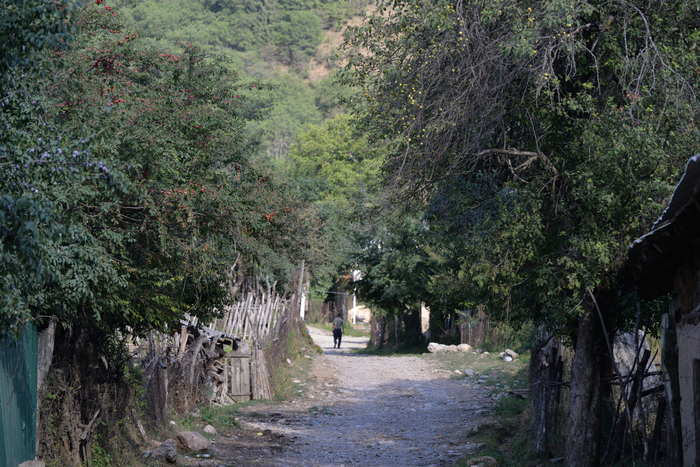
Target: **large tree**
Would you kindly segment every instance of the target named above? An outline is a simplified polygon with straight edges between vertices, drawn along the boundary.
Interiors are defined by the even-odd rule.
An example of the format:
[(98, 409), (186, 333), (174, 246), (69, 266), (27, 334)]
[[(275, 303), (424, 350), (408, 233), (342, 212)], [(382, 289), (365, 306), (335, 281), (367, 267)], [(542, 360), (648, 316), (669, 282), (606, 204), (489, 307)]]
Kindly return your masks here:
[(606, 369), (604, 344), (599, 307), (609, 330), (622, 325), (617, 295), (617, 275), (628, 245), (651, 225), (668, 197), (684, 161), (697, 150), (699, 111), (696, 96), (699, 62), (696, 52), (700, 23), (696, 2), (649, 3), (640, 1), (512, 0), (484, 1), (401, 0), (383, 3), (360, 27), (349, 29), (344, 46), (347, 61), (340, 80), (357, 90), (357, 96), (345, 102), (355, 114), (359, 130), (377, 144), (385, 144), (392, 154), (384, 168), (386, 182), (401, 205), (429, 208), (432, 228), (459, 240), (463, 280), (473, 290), (510, 307), (515, 318), (531, 318), (571, 337), (576, 349), (567, 432), (567, 466), (597, 466), (601, 407), (601, 380)]
[(339, 274), (346, 274), (353, 261), (352, 255), (361, 245), (360, 238), (366, 228), (367, 213), (377, 203), (376, 178), (383, 159), (382, 153), (368, 146), (366, 139), (355, 137), (349, 116), (341, 114), (321, 125), (308, 127), (299, 134), (291, 147), (289, 160), (281, 165), (291, 179), (290, 183), (297, 191), (305, 206), (303, 212), (308, 227), (304, 238), (297, 237), (297, 241), (306, 245), (307, 259), (311, 273), (312, 287), (316, 290), (330, 290)]
[(0, 188), (3, 194), (3, 299), (2, 333), (38, 316), (56, 315), (64, 326), (87, 326), (113, 336), (115, 330), (140, 334), (151, 329), (159, 329), (188, 312), (209, 320), (215, 306), (224, 300), (225, 292), (220, 285), (236, 258), (255, 272), (284, 273), (291, 250), (288, 238), (294, 205), (285, 195), (285, 189), (249, 161), (256, 142), (246, 134), (246, 124), (264, 115), (244, 97), (265, 87), (255, 82), (244, 84), (223, 60), (206, 60), (188, 43), (170, 43), (170, 52), (161, 44), (157, 50), (138, 33), (123, 26), (117, 13), (109, 6), (93, 4), (71, 10), (65, 4), (57, 21), (76, 34), (68, 49), (62, 42), (37, 44), (30, 59), (45, 63), (45, 79), (37, 72), (25, 77), (17, 67), (5, 72), (14, 88), (5, 89), (5, 148)]

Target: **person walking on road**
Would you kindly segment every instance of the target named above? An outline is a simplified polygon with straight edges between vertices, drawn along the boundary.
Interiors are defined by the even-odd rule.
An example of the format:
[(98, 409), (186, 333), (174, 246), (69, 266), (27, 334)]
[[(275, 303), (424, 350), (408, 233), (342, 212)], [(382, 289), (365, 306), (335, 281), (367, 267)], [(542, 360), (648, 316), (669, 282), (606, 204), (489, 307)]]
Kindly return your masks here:
[(338, 313), (337, 317), (333, 320), (332, 324), (333, 326), (334, 348), (340, 348), (342, 337), (344, 330), (344, 321), (342, 318), (342, 313)]

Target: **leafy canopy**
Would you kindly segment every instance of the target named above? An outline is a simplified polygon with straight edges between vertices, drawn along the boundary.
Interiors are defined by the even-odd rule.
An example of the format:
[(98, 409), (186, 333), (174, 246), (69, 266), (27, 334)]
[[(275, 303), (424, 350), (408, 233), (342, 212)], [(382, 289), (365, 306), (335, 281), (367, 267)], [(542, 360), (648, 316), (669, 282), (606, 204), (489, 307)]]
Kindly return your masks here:
[(291, 249), (284, 235), (293, 229), (292, 204), (283, 187), (249, 162), (256, 143), (246, 133), (246, 124), (264, 114), (244, 96), (267, 87), (255, 82), (242, 85), (224, 60), (205, 60), (189, 43), (174, 43), (169, 54), (153, 48), (139, 34), (124, 27), (112, 7), (94, 5), (72, 12), (70, 23), (77, 33), (70, 49), (41, 49), (42, 58), (57, 69), (45, 82), (33, 75), (17, 81), (18, 91), (5, 97), (16, 106), (5, 112), (8, 145), (3, 157), (9, 167), (0, 179), (0, 187), (5, 195), (3, 242), (3, 333), (33, 317), (56, 315), (66, 327), (78, 321), (99, 329), (138, 333), (163, 326), (187, 313), (209, 320), (225, 298), (221, 283), (237, 256), (246, 267), (278, 272), (289, 264)]
[(379, 3), (379, 9), (347, 34), (343, 51), (349, 56), (339, 81), (355, 89), (358, 96), (345, 101), (355, 115), (358, 129), (373, 144), (384, 144), (391, 154), (384, 166), (384, 178), (398, 204), (428, 210), (431, 231), (438, 235), (434, 248), (449, 241), (460, 260), (453, 270), (462, 279), (455, 286), (504, 306), (519, 321), (532, 318), (566, 330), (579, 313), (587, 286), (596, 291), (604, 307), (612, 307), (617, 274), (628, 245), (649, 227), (662, 208), (687, 157), (697, 151), (698, 131), (697, 78), (700, 17), (696, 15), (696, 3), (673, 2), (656, 5), (636, 1), (586, 2), (574, 0), (425, 1), (401, 0)]

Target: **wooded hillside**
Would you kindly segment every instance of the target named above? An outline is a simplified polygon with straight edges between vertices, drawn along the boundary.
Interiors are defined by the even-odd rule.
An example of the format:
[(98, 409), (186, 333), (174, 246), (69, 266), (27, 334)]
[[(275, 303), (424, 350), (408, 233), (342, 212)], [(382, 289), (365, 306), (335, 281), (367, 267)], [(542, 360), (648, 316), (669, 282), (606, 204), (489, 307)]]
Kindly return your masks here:
[(197, 0), (191, 1), (123, 0), (120, 10), (127, 22), (147, 34), (167, 36), (194, 44), (209, 56), (222, 55), (231, 59), (235, 67), (245, 77), (262, 80), (281, 86), (278, 90), (265, 94), (260, 103), (266, 105), (274, 103), (271, 113), (265, 121), (253, 126), (250, 131), (262, 131), (262, 145), (260, 154), (275, 159), (284, 157), (298, 132), (308, 124), (319, 124), (338, 112), (335, 95), (340, 90), (332, 84), (337, 65), (327, 60), (342, 40), (342, 24), (352, 17), (362, 14), (369, 4), (368, 0), (291, 0)]

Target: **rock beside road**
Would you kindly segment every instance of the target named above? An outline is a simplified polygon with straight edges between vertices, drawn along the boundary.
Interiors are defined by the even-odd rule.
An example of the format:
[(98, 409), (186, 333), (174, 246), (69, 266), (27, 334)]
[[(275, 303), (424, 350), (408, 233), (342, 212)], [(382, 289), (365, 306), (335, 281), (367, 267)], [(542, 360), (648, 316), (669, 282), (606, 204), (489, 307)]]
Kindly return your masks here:
[(506, 362), (510, 362), (518, 358), (519, 354), (514, 351), (510, 349), (506, 349), (505, 351), (500, 353), (499, 356), (502, 359)]
[(168, 439), (152, 450), (144, 451), (143, 458), (147, 460), (155, 460), (171, 464), (175, 464), (177, 461), (177, 455), (176, 442), (172, 439)]
[(468, 344), (452, 345), (447, 345), (431, 342), (427, 348), (430, 353), (436, 353), (459, 352), (467, 352), (472, 351), (472, 347)]
[(206, 450), (211, 448), (211, 442), (199, 433), (194, 431), (187, 431), (185, 432), (181, 432), (176, 435), (177, 444), (184, 452), (197, 452)]

